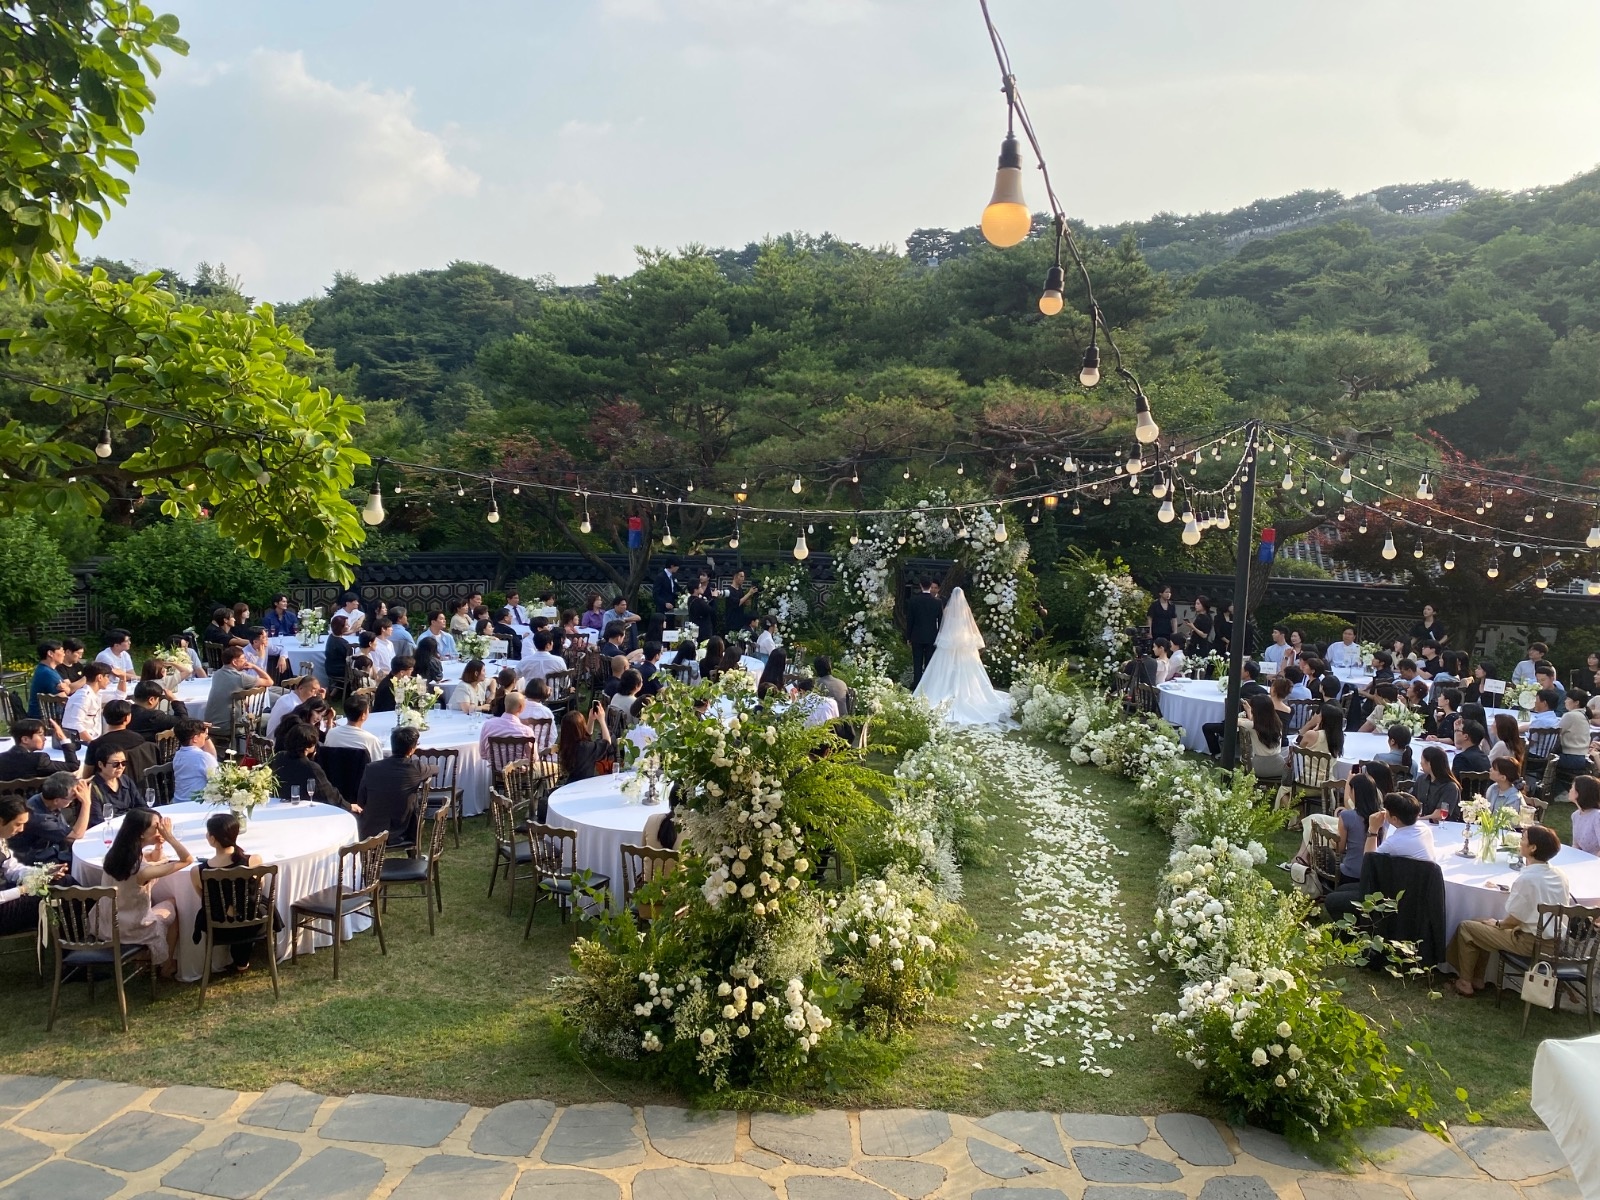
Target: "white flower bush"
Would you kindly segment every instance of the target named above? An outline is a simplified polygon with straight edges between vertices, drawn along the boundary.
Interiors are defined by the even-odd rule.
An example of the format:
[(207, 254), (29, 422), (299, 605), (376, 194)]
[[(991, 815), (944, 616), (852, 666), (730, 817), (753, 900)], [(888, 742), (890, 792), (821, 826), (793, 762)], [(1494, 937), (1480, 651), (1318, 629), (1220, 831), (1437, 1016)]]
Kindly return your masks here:
[(947, 928), (952, 922), (966, 922), (960, 907), (938, 897), (924, 879), (892, 867), (882, 879), (864, 878), (843, 895), (829, 900), (826, 918), (827, 929), (834, 938), (842, 974), (863, 988), (862, 1009), (869, 1027), (882, 1034), (904, 1026), (950, 976), (958, 957)]

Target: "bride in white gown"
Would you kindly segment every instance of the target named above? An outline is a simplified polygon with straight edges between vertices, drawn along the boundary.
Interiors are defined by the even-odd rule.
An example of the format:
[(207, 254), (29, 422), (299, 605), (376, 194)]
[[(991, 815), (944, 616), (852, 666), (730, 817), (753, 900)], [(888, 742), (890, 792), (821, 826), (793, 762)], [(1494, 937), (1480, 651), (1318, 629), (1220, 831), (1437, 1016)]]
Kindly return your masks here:
[(947, 704), (945, 719), (953, 725), (1008, 725), (1011, 706), (1009, 695), (993, 688), (979, 654), (985, 642), (974, 620), (962, 589), (957, 587), (952, 592), (946, 605), (933, 656), (914, 694), (935, 706)]

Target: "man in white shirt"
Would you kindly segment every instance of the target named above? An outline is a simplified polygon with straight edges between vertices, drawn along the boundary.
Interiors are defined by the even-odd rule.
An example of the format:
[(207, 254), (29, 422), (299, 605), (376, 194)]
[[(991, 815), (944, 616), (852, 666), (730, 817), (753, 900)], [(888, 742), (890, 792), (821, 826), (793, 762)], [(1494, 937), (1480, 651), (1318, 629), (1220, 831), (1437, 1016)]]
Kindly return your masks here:
[(390, 635), (393, 623), (386, 615), (376, 623), (376, 637), (367, 652), (372, 659), (375, 670), (380, 678), (390, 673), (396, 653), (395, 645)]
[(537, 680), (542, 680), (552, 672), (564, 671), (568, 669), (564, 659), (550, 652), (552, 637), (548, 630), (540, 630), (526, 644), (532, 648), (519, 663), (517, 669), (519, 676), (527, 683)]
[(1356, 669), (1362, 666), (1362, 658), (1360, 648), (1357, 643), (1356, 632), (1353, 627), (1347, 626), (1342, 630), (1341, 641), (1330, 645), (1327, 652), (1327, 661), (1333, 669)]
[(109, 667), (114, 677), (122, 682), (133, 683), (139, 680), (131, 656), (131, 636), (127, 630), (114, 629), (107, 632), (107, 646), (97, 656), (96, 661)]
[(174, 798), (178, 803), (193, 800), (204, 787), (209, 777), (217, 771), (218, 759), (205, 722), (187, 718), (179, 721), (174, 730), (178, 747), (173, 758)]
[(1264, 651), (1261, 657), (1262, 661), (1271, 662), (1275, 667), (1281, 662), (1288, 650), (1287, 636), (1288, 632), (1283, 626), (1279, 625), (1273, 627), (1271, 632), (1272, 642)]
[(81, 742), (86, 744), (101, 736), (103, 732), (101, 689), (106, 686), (112, 676), (110, 667), (97, 661), (84, 668), (83, 685), (67, 700), (60, 724)]
[(1512, 673), (1511, 683), (1536, 683), (1536, 670), (1548, 652), (1547, 646), (1541, 642), (1534, 642), (1529, 645), (1526, 658), (1517, 664)]
[[(1412, 796), (1402, 793), (1392, 793), (1384, 798), (1383, 809), (1370, 817), (1365, 849), (1368, 854), (1374, 852), (1425, 861), (1435, 861), (1434, 848), (1431, 828), (1418, 822), (1421, 810), (1419, 802)], [(1379, 833), (1387, 823), (1389, 827), (1381, 845), (1378, 844)]]
[(1544, 825), (1531, 825), (1523, 831), (1520, 852), (1527, 865), (1515, 876), (1506, 899), (1506, 915), (1498, 920), (1464, 920), (1459, 924), (1447, 950), (1447, 961), (1458, 970), (1455, 989), (1465, 997), (1484, 986), (1487, 962), (1492, 951), (1509, 951), (1525, 956), (1532, 955), (1539, 926), (1539, 905), (1570, 905), (1570, 886), (1564, 873), (1549, 864), (1562, 847), (1558, 834)]
[(513, 589), (508, 592), (505, 606), (510, 614), (510, 619), (513, 624), (527, 627), (530, 623), (529, 612), (521, 602), (518, 589)]
[(799, 695), (796, 703), (797, 707), (804, 715), (804, 722), (807, 727), (819, 727), (840, 717), (838, 706), (831, 696), (815, 691), (815, 681), (809, 677), (803, 677), (794, 684)]
[(313, 674), (308, 673), (300, 682), (294, 690), (286, 692), (277, 699), (269, 713), (266, 724), (265, 733), (270, 740), (276, 736), (277, 729), (283, 718), (302, 703), (323, 694), (323, 687)]
[(385, 757), (385, 748), (381, 740), (364, 728), (371, 709), (371, 703), (367, 696), (353, 695), (346, 700), (344, 707), (346, 720), (329, 731), (324, 740), (325, 746), (361, 749), (367, 752), (369, 760), (376, 761)]

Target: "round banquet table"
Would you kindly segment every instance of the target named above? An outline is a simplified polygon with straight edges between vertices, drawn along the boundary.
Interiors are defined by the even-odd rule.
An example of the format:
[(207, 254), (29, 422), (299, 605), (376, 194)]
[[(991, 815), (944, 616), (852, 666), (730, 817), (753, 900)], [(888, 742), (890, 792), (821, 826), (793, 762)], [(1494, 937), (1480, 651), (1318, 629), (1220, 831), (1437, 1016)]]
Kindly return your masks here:
[(1202, 731), (1202, 724), (1223, 722), (1226, 697), (1214, 680), (1178, 679), (1161, 684), (1158, 689), (1161, 715), (1168, 723), (1181, 727), (1183, 732), (1182, 744), (1188, 749), (1203, 754), (1209, 753)]
[[(488, 809), (491, 772), (479, 749), (479, 734), (488, 715), (480, 713), (466, 714), (433, 708), (427, 715), (428, 729), (422, 732), (419, 749), (459, 749), (458, 782), (461, 789), (463, 816), (473, 816)], [(397, 715), (392, 712), (371, 713), (363, 727), (379, 739), (387, 751)]]
[(577, 831), (576, 859), (579, 868), (606, 875), (611, 880), (611, 895), (620, 897), (623, 883), (621, 847), (625, 844), (642, 845), (645, 825), (650, 816), (667, 811), (666, 794), (671, 788), (663, 788), (663, 797), (656, 805), (648, 806), (623, 794), (622, 786), (636, 774), (630, 771), (569, 783), (551, 792), (548, 804), (548, 825)]
[[(1496, 863), (1481, 863), (1476, 855), (1479, 834), (1472, 837), (1473, 858), (1465, 859), (1458, 856), (1465, 827), (1461, 823), (1443, 822), (1433, 827), (1434, 856), (1442, 870), (1445, 884), (1446, 938), (1452, 937), (1457, 926), (1462, 920), (1500, 918), (1506, 914), (1506, 893), (1493, 885), (1499, 884), (1510, 887), (1519, 874), (1510, 868), (1507, 854), (1498, 854)], [(1574, 903), (1585, 906), (1600, 903), (1600, 858), (1564, 844), (1552, 863), (1566, 875)]]
[[(327, 635), (308, 646), (302, 644), (297, 636), (269, 639), (269, 648), (273, 654), (282, 654), (287, 657), (293, 674), (304, 674), (309, 668), (326, 687), (328, 682), (325, 669), (327, 639)], [(357, 646), (358, 637), (346, 636), (345, 640), (353, 647)]]
[[(1346, 732), (1343, 749), (1335, 764), (1334, 775), (1340, 779), (1346, 778), (1362, 762), (1374, 760), (1378, 754), (1388, 751), (1389, 745), (1386, 733), (1370, 733)], [(1415, 737), (1411, 744), (1414, 774), (1423, 748), (1428, 745), (1438, 745), (1452, 763), (1456, 752), (1452, 745), (1445, 743), (1431, 743)]]
[[(279, 867), (274, 904), (285, 925), (276, 942), (279, 960), (290, 953), (289, 932), (290, 906), (294, 901), (338, 883), (339, 849), (359, 839), (355, 816), (334, 806), (304, 802), (294, 805), (274, 803), (256, 809), (239, 841), (241, 849)], [(193, 866), (157, 880), (153, 887), (153, 901), (173, 900), (178, 915), (177, 978), (187, 982), (199, 981), (203, 972), (202, 946), (191, 938), (200, 900), (191, 880)], [(72, 876), (84, 887), (104, 884), (101, 866), (120, 821), (114, 820), (92, 828), (73, 845)], [(197, 859), (211, 853), (204, 832), (206, 819), (220, 810), (216, 806), (184, 801), (163, 807), (159, 812), (172, 820), (175, 835)], [(329, 936), (300, 931), (299, 952), (303, 954), (331, 944)], [(226, 946), (214, 947), (213, 972), (225, 969), (231, 960)], [(346, 936), (367, 927), (367, 918), (348, 918), (345, 927)]]

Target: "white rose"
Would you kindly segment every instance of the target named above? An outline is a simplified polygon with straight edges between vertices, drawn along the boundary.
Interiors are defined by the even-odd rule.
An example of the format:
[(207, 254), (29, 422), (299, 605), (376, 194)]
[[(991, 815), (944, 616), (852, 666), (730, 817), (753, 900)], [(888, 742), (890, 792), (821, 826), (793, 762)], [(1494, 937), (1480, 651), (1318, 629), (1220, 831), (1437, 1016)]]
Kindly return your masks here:
[(1281, 1038), (1287, 1038), (1291, 1036), (1292, 1030), (1291, 1026), (1286, 1022), (1280, 1022), (1276, 1028), (1277, 1035)]
[(1252, 1054), (1251, 1060), (1253, 1065), (1257, 1067), (1261, 1067), (1266, 1065), (1268, 1061), (1268, 1056), (1263, 1049), (1257, 1047)]
[(709, 1046), (715, 1042), (716, 1036), (712, 1030), (706, 1029), (701, 1032), (699, 1039), (702, 1045)]

